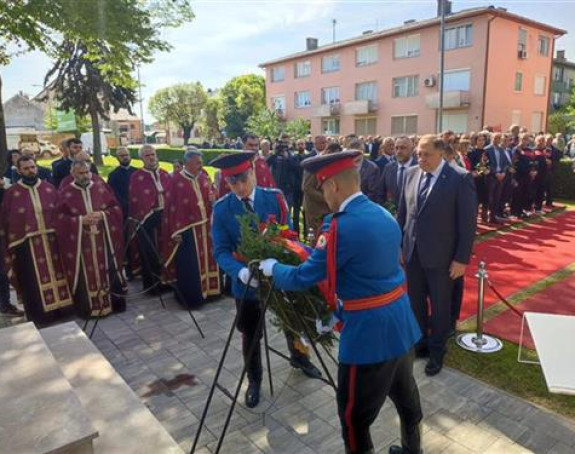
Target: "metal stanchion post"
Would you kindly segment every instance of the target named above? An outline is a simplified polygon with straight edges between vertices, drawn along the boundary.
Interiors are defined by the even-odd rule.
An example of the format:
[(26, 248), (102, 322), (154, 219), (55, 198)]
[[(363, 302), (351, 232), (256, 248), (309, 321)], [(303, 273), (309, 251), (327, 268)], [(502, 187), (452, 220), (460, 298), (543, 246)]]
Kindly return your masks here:
[(485, 265), (483, 261), (479, 263), (479, 268), (476, 276), (478, 279), (478, 298), (477, 321), (476, 333), (470, 333), (462, 334), (457, 337), (456, 342), (459, 346), (467, 350), (479, 353), (492, 353), (501, 350), (503, 346), (502, 342), (496, 338), (483, 333), (483, 323), (484, 295), (485, 281), (488, 276)]

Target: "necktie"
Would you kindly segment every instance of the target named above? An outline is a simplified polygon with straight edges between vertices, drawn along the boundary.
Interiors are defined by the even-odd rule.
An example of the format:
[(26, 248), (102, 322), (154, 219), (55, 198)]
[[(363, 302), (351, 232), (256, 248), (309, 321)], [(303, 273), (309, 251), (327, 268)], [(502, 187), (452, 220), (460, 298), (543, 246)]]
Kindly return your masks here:
[(397, 192), (398, 196), (400, 196), (402, 192), (404, 183), (404, 178), (405, 166), (400, 166), (398, 175), (397, 188)]
[(249, 198), (243, 198), (242, 201), (246, 210), (247, 211), (251, 213), (255, 213), (254, 209)]
[(433, 176), (431, 173), (426, 173), (425, 176), (425, 180), (419, 191), (418, 196), (418, 209), (422, 208), (427, 198), (429, 190), (431, 184), (431, 180)]

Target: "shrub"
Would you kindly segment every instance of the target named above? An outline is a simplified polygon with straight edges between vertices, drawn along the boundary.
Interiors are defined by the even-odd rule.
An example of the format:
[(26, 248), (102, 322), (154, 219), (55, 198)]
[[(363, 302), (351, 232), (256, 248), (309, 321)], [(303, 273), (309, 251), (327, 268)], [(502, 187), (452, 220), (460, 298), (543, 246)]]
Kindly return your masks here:
[(561, 198), (571, 200), (575, 200), (575, 174), (573, 171), (573, 161), (567, 158), (565, 158), (559, 162), (555, 172), (553, 183), (553, 193), (555, 198)]
[[(165, 162), (174, 162), (175, 160), (182, 159), (185, 151), (183, 148), (156, 147), (156, 152), (159, 160)], [(234, 149), (200, 149), (204, 156), (203, 160), (205, 165), (207, 165), (214, 159), (225, 153), (233, 153), (239, 151)], [(139, 146), (130, 146), (128, 149), (132, 158), (139, 159), (138, 154)], [(111, 155), (115, 156), (116, 148), (111, 148), (110, 151)]]

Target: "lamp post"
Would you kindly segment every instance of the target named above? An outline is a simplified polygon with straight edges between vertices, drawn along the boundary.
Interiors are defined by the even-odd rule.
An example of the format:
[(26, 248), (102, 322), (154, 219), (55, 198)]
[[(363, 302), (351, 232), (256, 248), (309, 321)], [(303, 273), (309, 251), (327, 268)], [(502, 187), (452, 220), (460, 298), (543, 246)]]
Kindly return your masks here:
[(139, 100), (140, 113), (141, 129), (141, 138), (142, 144), (145, 144), (145, 128), (144, 115), (143, 106), (142, 89), (140, 71), (140, 64), (138, 64), (137, 69), (138, 82)]
[(440, 59), (439, 84), (439, 103), (437, 123), (437, 132), (441, 133), (443, 129), (443, 115), (444, 93), (444, 71), (445, 49), (445, 12), (446, 0), (440, 0)]

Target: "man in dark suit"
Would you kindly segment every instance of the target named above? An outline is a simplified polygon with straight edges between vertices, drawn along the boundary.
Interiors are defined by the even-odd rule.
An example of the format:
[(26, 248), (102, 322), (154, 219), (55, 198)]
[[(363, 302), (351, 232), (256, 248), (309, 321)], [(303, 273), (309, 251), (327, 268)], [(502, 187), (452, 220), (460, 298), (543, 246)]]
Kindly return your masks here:
[[(471, 175), (450, 166), (442, 159), (445, 143), (434, 135), (427, 135), (422, 137), (418, 145), (417, 152), (419, 166), (408, 169), (398, 212), (398, 220), (403, 232), (403, 258), (405, 262), (410, 300), (424, 337), (415, 352), (422, 356), (429, 352), (429, 360), (425, 369), (427, 375), (435, 375), (441, 371), (446, 350), (446, 342), (451, 324), (451, 304), (453, 281), (464, 275), (466, 266), (470, 260), (476, 227), (477, 197)], [(431, 316), (428, 310), (428, 300), (431, 307)]]
[(371, 136), (368, 136), (367, 140), (364, 146), (364, 150), (365, 154), (368, 154), (371, 160), (374, 161), (378, 158), (379, 154), (379, 142)]
[(502, 140), (502, 133), (493, 133), (490, 145), (486, 147), (490, 172), (487, 176), (487, 182), (489, 197), (489, 223), (503, 224), (503, 205), (502, 200), (508, 168), (513, 164), (509, 160), (504, 148), (501, 146)]
[[(68, 157), (63, 158), (61, 162), (53, 168), (53, 173), (52, 177), (54, 186), (59, 188), (62, 181), (70, 174), (70, 170), (72, 166), (72, 163), (76, 155), (82, 151), (83, 147), (82, 141), (76, 138), (72, 138), (67, 141), (67, 148), (69, 153)], [(92, 163), (90, 166), (90, 170), (92, 174), (98, 175), (98, 168)]]
[(413, 154), (414, 146), (413, 142), (408, 136), (399, 136), (395, 142), (395, 146), (396, 160), (388, 163), (384, 168), (380, 176), (378, 183), (378, 189), (377, 202), (382, 205), (386, 202), (393, 202), (397, 208), (399, 202), (400, 195), (405, 181), (405, 174), (410, 167), (417, 165), (417, 159)]

